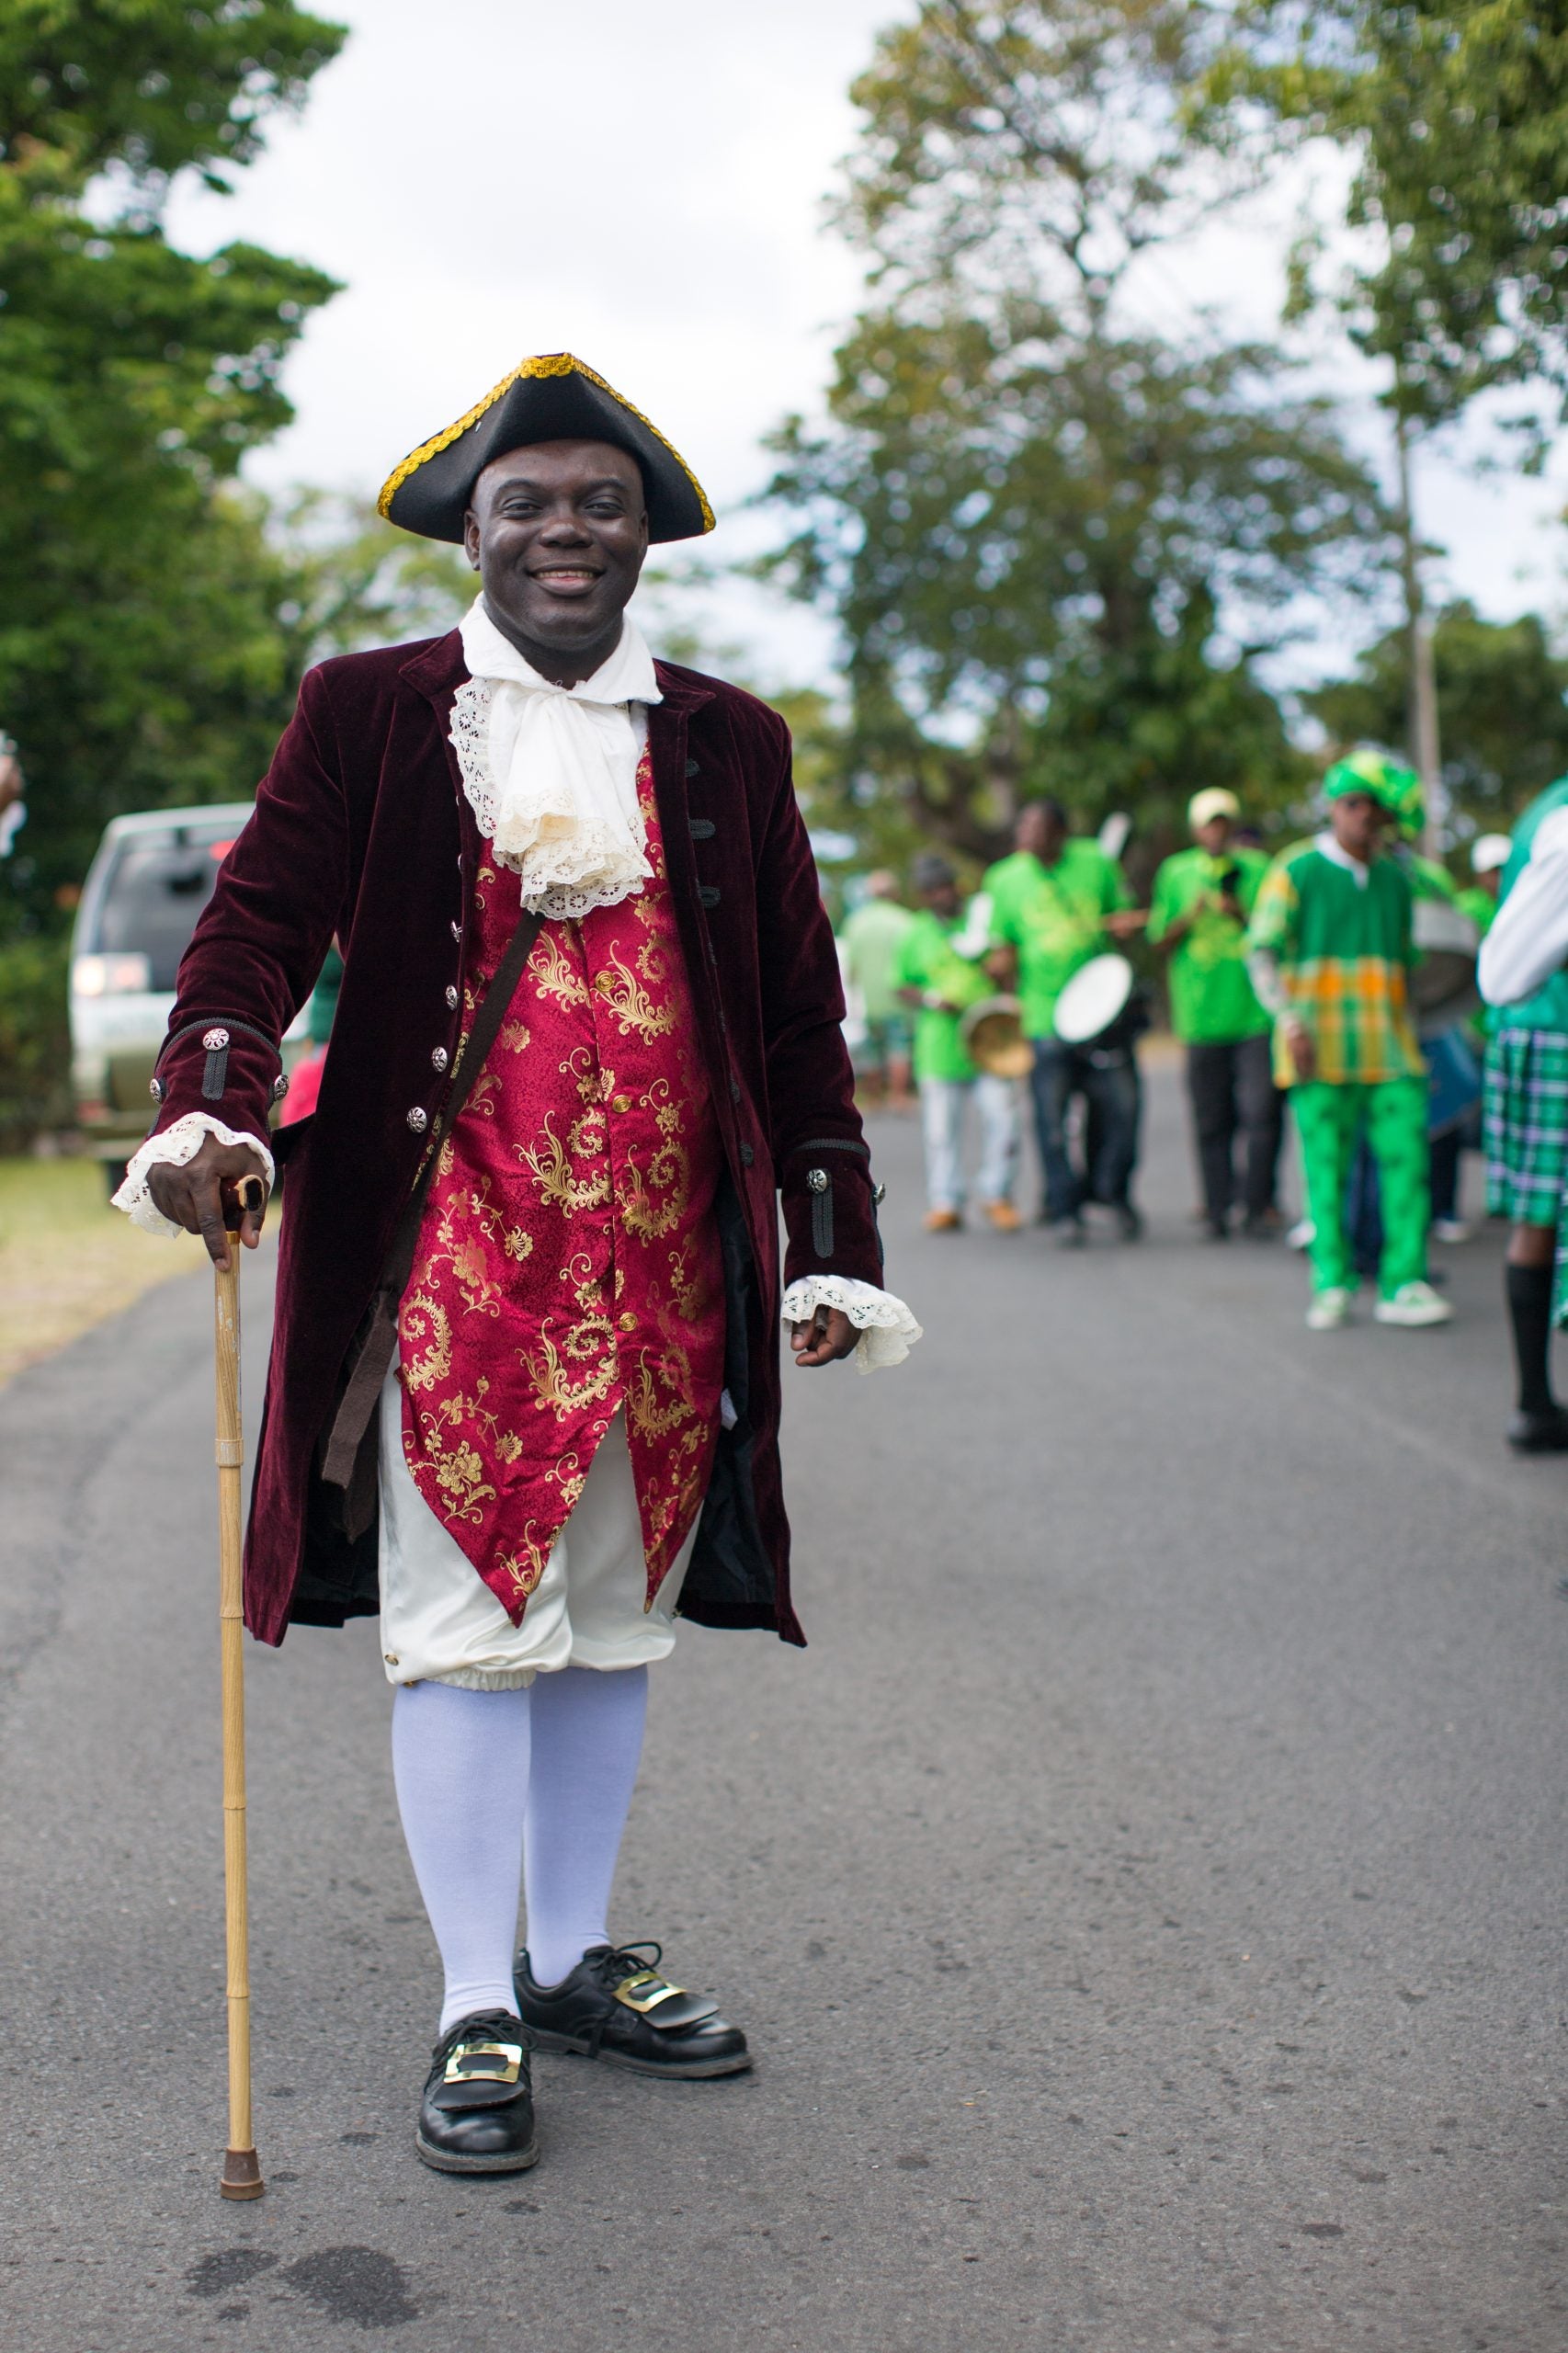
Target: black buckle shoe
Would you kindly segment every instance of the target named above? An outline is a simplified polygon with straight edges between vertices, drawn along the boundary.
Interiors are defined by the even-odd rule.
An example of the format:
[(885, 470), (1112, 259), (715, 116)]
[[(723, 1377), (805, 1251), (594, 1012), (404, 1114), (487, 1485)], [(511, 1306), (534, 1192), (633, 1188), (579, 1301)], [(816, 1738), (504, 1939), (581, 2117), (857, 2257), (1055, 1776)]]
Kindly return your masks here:
[(662, 1947), (652, 1945), (592, 1948), (558, 1987), (540, 1988), (532, 1978), (526, 1949), (518, 1955), (516, 1983), (518, 2008), (532, 2045), (541, 2051), (598, 2057), (621, 2067), (665, 2077), (706, 2078), (741, 2072), (752, 2064), (744, 2035), (720, 2017), (715, 2001), (683, 1991), (659, 1973)]
[(421, 2104), (416, 2136), (416, 2152), (426, 2165), (453, 2174), (506, 2173), (527, 2169), (538, 2161), (527, 2038), (517, 2018), (503, 2010), (471, 2015), (457, 2022), (436, 2046)]

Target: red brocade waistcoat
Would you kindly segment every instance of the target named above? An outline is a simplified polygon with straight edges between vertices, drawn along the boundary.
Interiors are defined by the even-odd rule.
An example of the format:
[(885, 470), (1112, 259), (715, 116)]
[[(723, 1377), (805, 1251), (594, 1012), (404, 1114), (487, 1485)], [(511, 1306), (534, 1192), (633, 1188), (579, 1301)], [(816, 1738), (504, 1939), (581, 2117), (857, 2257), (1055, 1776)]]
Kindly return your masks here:
[[(726, 1342), (722, 1272), (713, 1205), (722, 1165), (667, 881), (647, 753), (637, 779), (653, 879), (621, 904), (543, 926), (492, 1053), (440, 1154), (399, 1320), (404, 1454), (422, 1495), (516, 1623), (582, 1490), (598, 1443), (624, 1408), (652, 1599), (694, 1523), (707, 1487), (717, 1433)], [(519, 917), (519, 878), (485, 854), (477, 871), (473, 993), (464, 1008), (463, 1035)]]

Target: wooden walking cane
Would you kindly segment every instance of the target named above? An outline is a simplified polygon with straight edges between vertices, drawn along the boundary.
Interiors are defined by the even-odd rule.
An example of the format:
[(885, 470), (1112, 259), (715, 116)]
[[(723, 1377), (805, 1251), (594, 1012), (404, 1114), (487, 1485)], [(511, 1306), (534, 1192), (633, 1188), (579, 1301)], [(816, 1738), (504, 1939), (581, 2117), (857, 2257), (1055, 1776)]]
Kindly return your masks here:
[[(253, 2139), (250, 2034), (243, 1626), (241, 1490), (244, 1444), (240, 1395), (239, 1233), (230, 1231), (227, 1270), (215, 1267), (216, 1454), (219, 1498), (221, 1665), (227, 1984), (229, 2135), (219, 2192), (227, 2200), (254, 2200), (266, 2190)], [(259, 1178), (244, 1178), (232, 1213), (236, 1230), (244, 1212), (263, 1207), (265, 1197)]]

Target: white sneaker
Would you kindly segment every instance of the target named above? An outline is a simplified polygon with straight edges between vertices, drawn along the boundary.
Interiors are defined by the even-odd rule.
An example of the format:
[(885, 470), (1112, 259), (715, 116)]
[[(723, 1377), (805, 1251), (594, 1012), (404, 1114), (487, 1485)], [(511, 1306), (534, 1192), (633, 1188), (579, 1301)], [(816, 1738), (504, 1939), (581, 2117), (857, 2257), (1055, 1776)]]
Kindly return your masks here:
[(1438, 1219), (1433, 1221), (1430, 1229), (1431, 1237), (1439, 1243), (1455, 1245), (1466, 1243), (1471, 1237), (1471, 1227), (1458, 1219)]
[(1316, 1229), (1314, 1222), (1310, 1217), (1304, 1217), (1288, 1230), (1285, 1238), (1287, 1249), (1299, 1252), (1305, 1251), (1315, 1238)]
[(1339, 1328), (1349, 1323), (1352, 1293), (1347, 1287), (1329, 1287), (1315, 1294), (1308, 1310), (1305, 1320), (1309, 1329), (1320, 1331)]
[(1415, 1280), (1401, 1286), (1392, 1298), (1379, 1300), (1374, 1310), (1375, 1320), (1382, 1324), (1412, 1328), (1445, 1324), (1453, 1318), (1453, 1307), (1426, 1280)]

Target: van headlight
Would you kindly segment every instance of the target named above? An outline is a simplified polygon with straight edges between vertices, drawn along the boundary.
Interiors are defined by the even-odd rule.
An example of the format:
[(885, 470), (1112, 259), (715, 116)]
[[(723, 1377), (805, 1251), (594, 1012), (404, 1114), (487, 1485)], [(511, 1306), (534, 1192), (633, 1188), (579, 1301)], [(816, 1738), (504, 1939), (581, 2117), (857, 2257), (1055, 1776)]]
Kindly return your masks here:
[(151, 987), (151, 961), (145, 954), (130, 952), (108, 954), (85, 954), (74, 959), (71, 973), (72, 992), (84, 997), (99, 997), (118, 994), (146, 993)]

